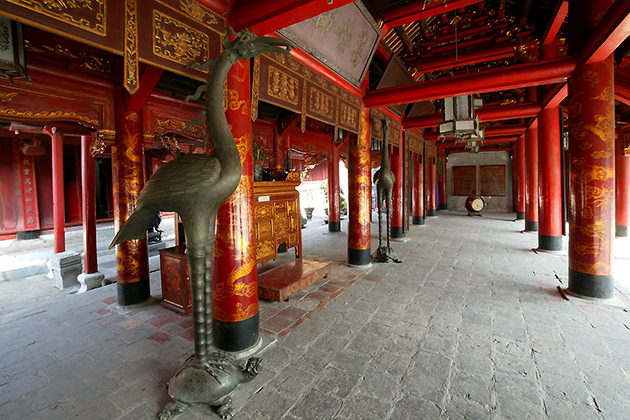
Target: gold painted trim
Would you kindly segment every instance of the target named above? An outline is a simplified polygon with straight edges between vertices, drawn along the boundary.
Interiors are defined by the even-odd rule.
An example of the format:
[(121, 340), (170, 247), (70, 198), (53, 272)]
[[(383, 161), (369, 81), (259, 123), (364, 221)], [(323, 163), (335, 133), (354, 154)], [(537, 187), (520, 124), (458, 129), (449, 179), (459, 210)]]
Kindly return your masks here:
[(254, 67), (252, 81), (251, 104), (251, 118), (254, 123), (258, 119), (258, 114), (259, 97), (260, 87), (260, 55), (257, 55), (254, 59)]
[(128, 93), (132, 95), (139, 89), (138, 49), (137, 32), (137, 7), (136, 0), (125, 0), (125, 37), (124, 60), (124, 86)]
[(75, 119), (95, 126), (99, 126), (99, 121), (82, 115), (80, 115), (73, 111), (72, 112), (56, 111), (38, 111), (36, 112), (27, 110), (25, 111), (18, 111), (12, 108), (0, 109), (0, 116), (16, 117), (21, 118), (48, 119), (57, 119), (64, 118)]
[[(71, 2), (58, 0), (46, 0), (42, 1), (34, 0), (5, 0), (8, 2), (55, 20), (95, 34), (104, 37), (107, 35), (106, 8), (106, 0), (75, 0)], [(67, 9), (86, 9), (93, 10), (95, 5), (99, 5), (95, 16), (98, 22), (100, 17), (100, 23), (93, 23), (88, 21), (84, 18), (77, 19), (69, 13)], [(50, 9), (60, 9), (57, 13)]]
[[(225, 36), (225, 31), (221, 31), (210, 25), (221, 25), (226, 26), (226, 22), (225, 18), (219, 15), (210, 9), (207, 8), (194, 1), (188, 0), (180, 0), (180, 8), (178, 9), (163, 1), (157, 0), (155, 2), (169, 9), (198, 23), (208, 29), (222, 36)], [(205, 16), (212, 16), (210, 17), (216, 21), (209, 25), (203, 21), (199, 14), (200, 10), (190, 10), (190, 12), (184, 9), (188, 6), (196, 9), (197, 7), (201, 8)]]

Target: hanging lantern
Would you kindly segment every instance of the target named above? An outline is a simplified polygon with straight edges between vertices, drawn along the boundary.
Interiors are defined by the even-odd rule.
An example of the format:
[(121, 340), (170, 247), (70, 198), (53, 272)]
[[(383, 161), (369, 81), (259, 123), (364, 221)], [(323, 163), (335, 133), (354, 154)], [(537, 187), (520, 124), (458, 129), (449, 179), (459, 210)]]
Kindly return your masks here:
[(452, 137), (456, 142), (466, 142), (466, 148), (477, 153), (480, 145), (484, 142), (484, 132), (480, 120), (475, 114), (475, 110), (482, 107), (484, 101), (480, 98), (474, 98), (472, 94), (467, 96), (452, 97), (444, 99), (443, 108), (444, 122), (439, 124), (439, 138), (443, 139), (447, 137)]

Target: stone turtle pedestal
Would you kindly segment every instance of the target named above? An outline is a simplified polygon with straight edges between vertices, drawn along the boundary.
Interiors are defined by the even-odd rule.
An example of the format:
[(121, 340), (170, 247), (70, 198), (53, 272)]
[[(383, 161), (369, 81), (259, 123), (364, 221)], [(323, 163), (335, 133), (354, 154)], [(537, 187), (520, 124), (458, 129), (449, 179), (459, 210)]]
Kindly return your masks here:
[(79, 283), (77, 279), (82, 269), (82, 263), (80, 254), (70, 251), (56, 253), (50, 257), (50, 265), (53, 276), (53, 285), (61, 290), (71, 287), (79, 285)]

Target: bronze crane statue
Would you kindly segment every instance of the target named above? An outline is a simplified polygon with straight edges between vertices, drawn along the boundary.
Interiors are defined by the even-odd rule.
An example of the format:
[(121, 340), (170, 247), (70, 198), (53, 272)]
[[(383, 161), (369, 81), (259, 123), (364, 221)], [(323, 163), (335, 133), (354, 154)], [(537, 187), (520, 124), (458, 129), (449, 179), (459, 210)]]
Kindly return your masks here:
[[(381, 166), (374, 176), (374, 182), (376, 186), (379, 229), (379, 246), (372, 256), (373, 262), (389, 262), (389, 260), (396, 262), (402, 262), (395, 254), (390, 245), (390, 218), (392, 202), (392, 194), (395, 177), (390, 168), (388, 149), (389, 147), (388, 143), (389, 121), (385, 119), (382, 121), (383, 139), (383, 146), (381, 152)], [(385, 248), (382, 243), (382, 212), (386, 211), (386, 228), (387, 244)], [(383, 209), (383, 199), (385, 204)]]
[[(169, 382), (169, 393), (175, 402), (168, 405), (161, 415), (160, 419), (167, 419), (181, 412), (191, 404), (207, 404), (220, 406), (219, 413), (223, 418), (231, 418), (229, 395), (221, 395), (222, 390), (232, 391), (237, 385), (230, 382), (243, 382), (242, 377), (251, 379), (251, 375), (238, 374), (230, 379), (224, 378), (227, 370), (239, 373), (240, 369), (226, 369), (226, 359), (234, 360), (222, 353), (210, 354), (211, 338), (211, 270), (217, 211), (220, 205), (231, 196), (238, 186), (242, 172), (239, 153), (224, 112), (222, 94), (229, 69), (240, 59), (247, 60), (263, 52), (280, 51), (289, 54), (291, 47), (289, 42), (269, 37), (258, 37), (250, 31), (245, 30), (237, 34), (235, 41), (229, 41), (227, 35), (223, 41), (223, 52), (217, 61), (209, 61), (200, 66), (193, 67), (204, 69), (214, 65), (207, 82), (185, 100), (198, 99), (205, 91), (205, 108), (198, 120), (188, 125), (207, 124), (205, 143), (211, 138), (214, 149), (211, 154), (190, 154), (179, 157), (167, 163), (153, 174), (139, 195), (136, 209), (115, 236), (109, 248), (127, 240), (144, 238), (149, 224), (156, 211), (173, 211), (179, 214), (183, 222), (187, 247), (186, 251), (190, 267), (194, 330), (194, 354)], [(258, 373), (259, 361), (250, 360), (248, 370)]]

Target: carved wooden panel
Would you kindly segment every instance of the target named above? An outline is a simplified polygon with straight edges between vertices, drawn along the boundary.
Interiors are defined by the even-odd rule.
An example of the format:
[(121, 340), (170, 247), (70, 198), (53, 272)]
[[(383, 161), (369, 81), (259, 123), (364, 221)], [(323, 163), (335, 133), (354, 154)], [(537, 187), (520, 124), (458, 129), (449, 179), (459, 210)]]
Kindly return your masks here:
[(359, 125), (359, 115), (361, 107), (361, 100), (332, 83), (289, 56), (281, 53), (268, 53), (257, 57), (254, 61), (254, 69), (252, 79), (252, 119), (256, 119), (258, 115), (258, 100), (263, 101), (303, 115), (301, 127), (303, 132), (306, 127), (306, 116), (325, 123), (342, 128), (353, 133), (358, 133)]
[(480, 165), (479, 169), (480, 187), (480, 194), (483, 196), (506, 196), (506, 165)]
[(161, 305), (181, 314), (190, 314), (192, 310), (189, 263), (185, 253), (185, 246), (182, 245), (160, 250), (160, 265), (163, 301)]
[(452, 166), (452, 194), (455, 196), (466, 196), (477, 193), (477, 167), (474, 165), (469, 165), (465, 166)]
[(410, 151), (419, 154), (423, 154), (424, 150), (424, 142), (422, 136), (414, 131), (410, 130), (405, 130), (405, 134), (407, 139), (408, 139)]

